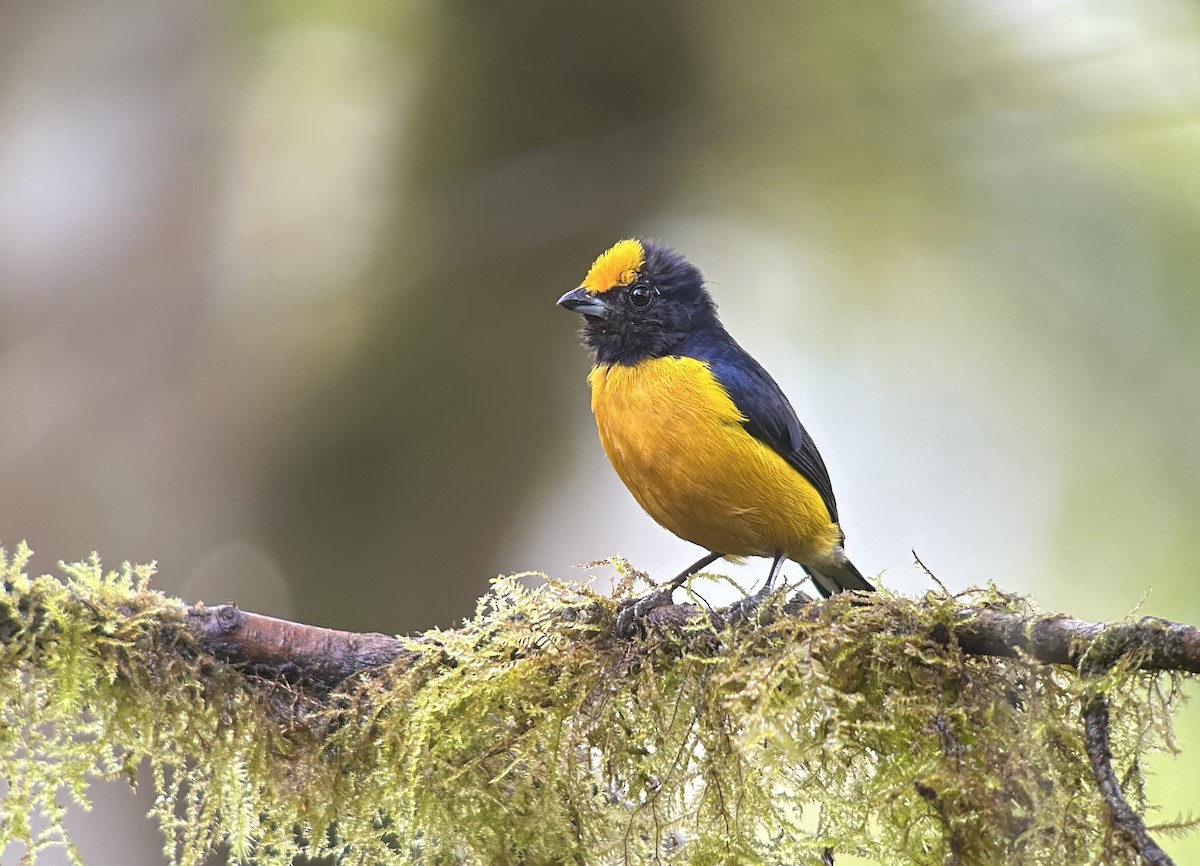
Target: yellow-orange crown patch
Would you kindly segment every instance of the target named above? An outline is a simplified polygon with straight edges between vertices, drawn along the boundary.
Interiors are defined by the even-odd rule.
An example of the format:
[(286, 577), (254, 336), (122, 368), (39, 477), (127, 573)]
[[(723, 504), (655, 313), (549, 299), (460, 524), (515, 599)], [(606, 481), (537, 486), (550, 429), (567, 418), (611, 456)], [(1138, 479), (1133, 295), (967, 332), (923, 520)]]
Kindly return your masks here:
[(581, 286), (590, 292), (600, 294), (630, 283), (637, 279), (645, 259), (645, 251), (639, 240), (627, 239), (618, 242), (602, 254), (594, 261)]

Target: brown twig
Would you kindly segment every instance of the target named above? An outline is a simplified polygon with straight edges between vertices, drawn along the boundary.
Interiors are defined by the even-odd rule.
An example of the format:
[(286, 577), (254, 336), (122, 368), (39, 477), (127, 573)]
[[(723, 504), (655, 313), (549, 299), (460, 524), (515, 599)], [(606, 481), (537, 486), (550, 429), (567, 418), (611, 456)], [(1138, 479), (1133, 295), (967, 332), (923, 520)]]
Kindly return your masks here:
[(1019, 614), (995, 610), (972, 611), (955, 626), (954, 633), (964, 652), (973, 655), (996, 656), (1013, 656), (1022, 653), (1044, 663), (1078, 665), (1086, 653), (1093, 652), (1098, 642), (1103, 641), (1107, 655), (1138, 654), (1138, 667), (1145, 670), (1170, 670), (1200, 674), (1200, 628), (1148, 616), (1135, 622), (1110, 623), (1092, 622), (1058, 616), (1025, 617)]
[(1082, 713), (1087, 751), (1095, 779), (1108, 808), (1114, 828), (1137, 852), (1143, 862), (1152, 866), (1174, 866), (1174, 862), (1150, 836), (1142, 819), (1130, 806), (1123, 795), (1117, 776), (1112, 766), (1112, 755), (1109, 743), (1109, 712), (1107, 700), (1104, 695), (1098, 693), (1088, 701)]
[(929, 804), (946, 830), (950, 848), (950, 858), (946, 861), (954, 866), (962, 862), (963, 841), (961, 831), (955, 827), (948, 814), (942, 799), (933, 788), (918, 780), (914, 782), (914, 790)]
[(914, 558), (914, 562), (925, 574), (929, 578), (946, 594), (950, 594), (948, 589), (924, 563), (913, 548), (911, 552)]
[(355, 633), (304, 624), (243, 611), (233, 604), (212, 607), (197, 605), (188, 610), (188, 628), (204, 650), (220, 660), (244, 666), (252, 672), (271, 678), (279, 678), (329, 688), (357, 672), (387, 664), (412, 653), (396, 638), (376, 633)]

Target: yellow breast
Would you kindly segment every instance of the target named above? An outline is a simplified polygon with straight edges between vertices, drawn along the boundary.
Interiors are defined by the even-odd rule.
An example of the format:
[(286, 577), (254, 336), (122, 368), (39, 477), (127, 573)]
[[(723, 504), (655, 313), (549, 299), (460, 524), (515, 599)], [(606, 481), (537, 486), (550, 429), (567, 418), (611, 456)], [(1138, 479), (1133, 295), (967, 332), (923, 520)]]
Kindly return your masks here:
[(589, 376), (594, 411), (602, 444), (615, 470), (640, 504), (659, 524), (686, 540), (723, 554), (769, 556), (781, 551), (797, 562), (812, 563), (826, 558), (841, 538), (817, 490), (776, 452), (745, 431), (742, 414), (702, 360), (668, 357), (645, 360), (636, 364), (595, 366)]

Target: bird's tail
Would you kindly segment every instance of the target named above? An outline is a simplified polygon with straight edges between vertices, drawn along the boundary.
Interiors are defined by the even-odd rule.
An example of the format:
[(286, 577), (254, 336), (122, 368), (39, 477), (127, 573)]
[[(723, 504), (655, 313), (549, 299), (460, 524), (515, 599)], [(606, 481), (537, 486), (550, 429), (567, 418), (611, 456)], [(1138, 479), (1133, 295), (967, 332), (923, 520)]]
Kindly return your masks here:
[(839, 546), (837, 551), (841, 556), (826, 561), (818, 567), (804, 566), (815, 587), (822, 597), (828, 598), (832, 594), (848, 590), (875, 591), (874, 586), (866, 580), (849, 559), (842, 553)]

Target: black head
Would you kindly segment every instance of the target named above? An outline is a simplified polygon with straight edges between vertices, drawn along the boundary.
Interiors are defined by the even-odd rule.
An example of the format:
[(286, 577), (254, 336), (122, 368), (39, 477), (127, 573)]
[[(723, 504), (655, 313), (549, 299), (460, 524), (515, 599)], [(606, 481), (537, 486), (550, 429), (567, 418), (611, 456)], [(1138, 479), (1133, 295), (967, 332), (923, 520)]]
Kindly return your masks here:
[(670, 355), (688, 336), (713, 328), (720, 329), (715, 304), (704, 286), (701, 272), (676, 252), (659, 242), (631, 239), (619, 242), (596, 259), (581, 286), (559, 298), (558, 305), (584, 316), (583, 341), (598, 363), (632, 364), (646, 358)]

